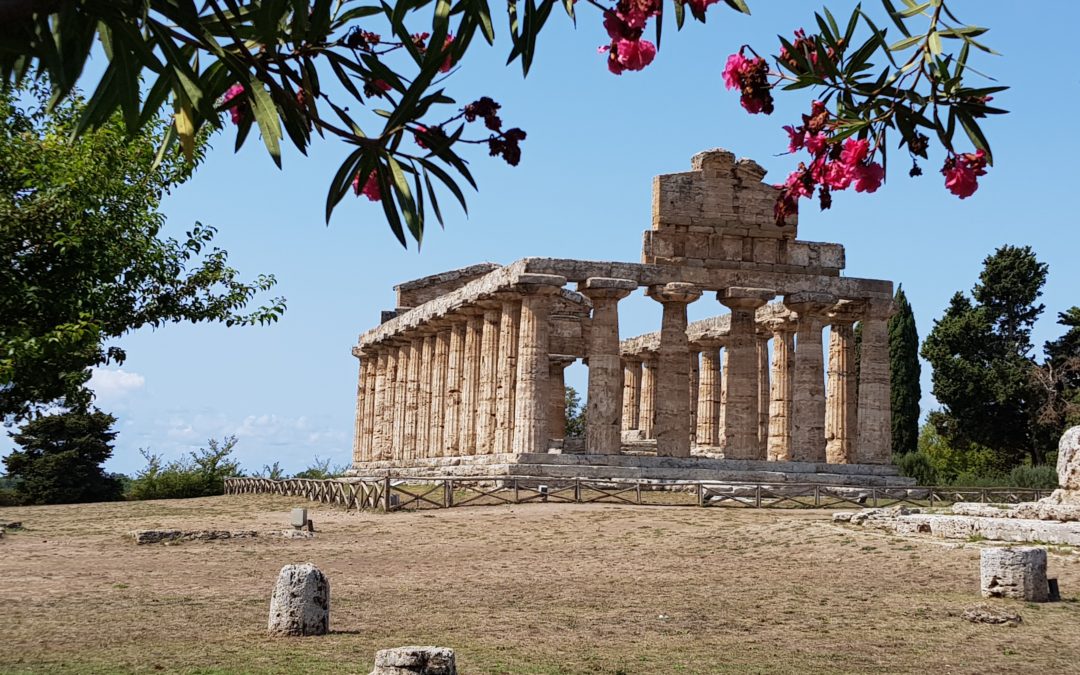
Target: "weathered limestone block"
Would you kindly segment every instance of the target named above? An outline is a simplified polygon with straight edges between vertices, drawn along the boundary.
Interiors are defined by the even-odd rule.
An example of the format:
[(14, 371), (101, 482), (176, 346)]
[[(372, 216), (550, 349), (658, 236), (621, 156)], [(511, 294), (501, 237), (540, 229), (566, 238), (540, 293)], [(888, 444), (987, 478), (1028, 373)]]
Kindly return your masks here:
[(369, 675), (457, 675), (454, 651), (447, 648), (428, 646), (408, 646), (397, 648), (380, 650), (376, 653), (374, 669)]
[(1047, 560), (1046, 549), (1037, 547), (1013, 547), (1009, 548), (986, 548), (981, 551), (980, 570), (981, 591), (983, 596), (989, 598), (1012, 598), (1035, 602), (1044, 602), (1048, 601)]
[(269, 616), (268, 631), (271, 635), (309, 636), (329, 633), (330, 589), (328, 579), (316, 566), (310, 563), (296, 565), (286, 565), (280, 572), (271, 599)]
[(1065, 491), (1071, 491), (1075, 493), (1072, 501), (1080, 502), (1080, 426), (1069, 428), (1062, 436), (1059, 443), (1057, 465), (1057, 470), (1060, 488)]

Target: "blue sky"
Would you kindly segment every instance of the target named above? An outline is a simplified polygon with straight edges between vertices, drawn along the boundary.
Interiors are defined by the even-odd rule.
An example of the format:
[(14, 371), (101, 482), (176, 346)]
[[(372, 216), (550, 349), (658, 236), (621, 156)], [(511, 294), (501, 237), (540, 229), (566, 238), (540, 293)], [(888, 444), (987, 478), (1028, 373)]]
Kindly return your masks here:
[[(307, 158), (289, 151), (279, 172), (254, 137), (235, 155), (231, 127), (213, 139), (214, 149), (192, 180), (165, 199), (169, 233), (179, 236), (197, 220), (220, 228), (219, 242), (245, 277), (273, 272), (290, 307), (280, 324), (254, 328), (176, 325), (134, 333), (122, 339), (129, 361), (94, 375), (99, 406), (119, 417), (116, 451), (107, 468), (131, 473), (143, 465), (140, 447), (174, 458), (214, 437), (238, 435), (237, 456), (249, 470), (278, 461), (288, 471), (303, 469), (317, 454), (340, 465), (349, 461), (357, 364), (349, 351), (359, 333), (377, 323), (380, 310), (395, 305), (391, 286), (405, 280), (482, 261), (508, 263), (528, 255), (638, 261), (642, 231), (649, 227), (651, 177), (656, 174), (687, 170), (692, 154), (720, 146), (760, 162), (779, 183), (793, 167), (782, 128), (810, 106), (808, 94), (782, 93), (773, 116), (747, 116), (719, 77), (726, 57), (745, 42), (762, 52), (775, 50), (776, 35), (811, 26), (817, 3), (751, 0), (751, 18), (714, 6), (705, 26), (690, 21), (681, 33), (667, 32), (655, 63), (642, 72), (611, 76), (596, 48), (605, 42), (599, 13), (581, 3), (577, 31), (563, 15), (553, 15), (528, 78), (523, 81), (518, 64), (503, 66), (508, 47), (504, 29), (493, 48), (475, 47), (448, 82), (449, 92), (462, 103), (487, 94), (501, 103), (504, 122), (527, 130), (521, 165), (515, 168), (477, 151), (469, 157), (481, 191), (471, 195), (469, 218), (443, 200), (447, 228), (428, 230), (422, 252), (403, 250), (386, 227), (379, 206), (349, 196), (326, 227), (322, 218), (326, 186), (347, 150), (333, 141), (315, 145)], [(831, 212), (803, 205), (799, 239), (842, 243), (847, 249), (847, 275), (902, 282), (916, 313), (920, 336), (925, 336), (955, 291), (972, 288), (985, 257), (1002, 244), (1030, 245), (1051, 270), (1043, 299), (1048, 309), (1035, 332), (1036, 344), (1060, 334), (1055, 314), (1080, 301), (1078, 220), (1073, 203), (1080, 149), (1074, 129), (1080, 76), (1070, 68), (1080, 3), (1047, 0), (1038, 4), (964, 1), (950, 3), (963, 20), (992, 28), (984, 38), (1004, 56), (981, 58), (979, 67), (1013, 88), (994, 100), (1012, 113), (985, 124), (997, 161), (973, 197), (961, 201), (945, 191), (935, 155), (920, 179), (909, 179), (899, 153), (887, 184), (876, 195), (837, 194)], [(659, 326), (660, 306), (638, 292), (620, 304), (624, 338)], [(708, 296), (690, 307), (691, 320), (721, 313), (722, 307)], [(568, 371), (569, 382), (583, 390), (586, 370), (579, 364)], [(836, 17), (846, 17), (854, 2), (828, 2)], [(924, 366), (924, 409), (932, 404), (928, 367)]]

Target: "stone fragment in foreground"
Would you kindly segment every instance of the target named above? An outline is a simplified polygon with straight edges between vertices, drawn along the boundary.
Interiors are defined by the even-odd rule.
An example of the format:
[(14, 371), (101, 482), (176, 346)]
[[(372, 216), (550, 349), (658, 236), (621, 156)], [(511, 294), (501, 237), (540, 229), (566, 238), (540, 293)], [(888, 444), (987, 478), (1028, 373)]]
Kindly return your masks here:
[(406, 646), (396, 648), (379, 650), (376, 654), (374, 668), (370, 675), (456, 675), (455, 655), (453, 649), (430, 646)]
[(1036, 547), (1015, 547), (1005, 548), (994, 547), (983, 549), (981, 553), (980, 579), (982, 596), (988, 598), (1012, 598), (1035, 602), (1044, 602), (1048, 601), (1047, 560), (1047, 549)]
[(973, 623), (1004, 624), (1013, 627), (1022, 623), (1022, 618), (1017, 612), (1002, 608), (995, 608), (985, 604), (980, 604), (965, 610), (962, 615), (962, 618)]
[(322, 635), (329, 632), (330, 589), (328, 579), (316, 566), (310, 563), (296, 565), (286, 565), (280, 572), (271, 598), (268, 631), (272, 635), (304, 636), (311, 635)]

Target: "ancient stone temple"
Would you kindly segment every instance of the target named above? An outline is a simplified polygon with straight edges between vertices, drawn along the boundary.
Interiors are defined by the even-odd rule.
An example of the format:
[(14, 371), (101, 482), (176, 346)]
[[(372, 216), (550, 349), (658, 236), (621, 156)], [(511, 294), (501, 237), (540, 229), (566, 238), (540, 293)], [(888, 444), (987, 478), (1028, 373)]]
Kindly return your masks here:
[[(845, 255), (841, 245), (798, 241), (795, 221), (778, 227), (772, 215), (778, 189), (762, 181), (766, 172), (756, 163), (719, 149), (696, 154), (690, 171), (654, 178), (652, 225), (644, 234), (641, 263), (525, 258), (504, 266), (487, 263), (398, 284), (396, 310), (384, 312), (382, 324), (362, 334), (352, 352), (360, 361), (353, 471), (358, 475), (445, 476), (450, 475), (735, 480), (808, 480), (854, 484), (907, 484), (891, 465), (889, 364), (886, 325), (892, 309), (892, 282), (841, 276)], [(588, 365), (587, 432), (582, 442), (564, 438), (564, 368), (579, 359)], [(662, 306), (662, 322), (657, 332), (620, 341), (619, 302), (638, 289)], [(687, 306), (696, 302), (717, 303), (718, 317), (688, 324)], [(861, 360), (856, 370), (854, 325), (862, 324)]]

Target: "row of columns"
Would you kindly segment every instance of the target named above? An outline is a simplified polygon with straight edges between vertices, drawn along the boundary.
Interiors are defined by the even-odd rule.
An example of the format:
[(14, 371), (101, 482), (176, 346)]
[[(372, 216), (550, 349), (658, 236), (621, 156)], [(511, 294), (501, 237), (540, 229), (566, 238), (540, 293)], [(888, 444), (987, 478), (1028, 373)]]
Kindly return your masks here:
[[(733, 288), (718, 294), (718, 300), (732, 310), (729, 336), (722, 340), (701, 339), (692, 344), (661, 331), (659, 352), (624, 357), (622, 430), (637, 430), (642, 437), (657, 439), (658, 453), (689, 457), (690, 444), (720, 448), (726, 458), (841, 463), (887, 463), (891, 459), (888, 349), (886, 328), (892, 305), (887, 301), (840, 301), (826, 293), (799, 293), (786, 296), (785, 305), (795, 317), (771, 319), (762, 326), (769, 332), (764, 339), (757, 331), (753, 313), (773, 296), (772, 290)], [(678, 406), (688, 423), (685, 437), (680, 426), (674, 429), (670, 411), (662, 422), (653, 406)], [(854, 325), (858, 320), (864, 326), (859, 377), (855, 378)], [(665, 303), (666, 317), (697, 299), (685, 294), (685, 304), (670, 296)], [(831, 326), (827, 372), (823, 356), (822, 332), (825, 325)], [(676, 381), (689, 382), (690, 405), (686, 407)], [(661, 429), (680, 438), (666, 441)], [(678, 315), (667, 319), (672, 327), (679, 324)], [(772, 363), (767, 344), (772, 339)], [(668, 363), (660, 359), (666, 348)], [(697, 378), (686, 375), (698, 369)]]
[(360, 360), (354, 462), (401, 460), (498, 453), (525, 453), (546, 452), (548, 444), (549, 395), (548, 314), (553, 297), (567, 281), (555, 275), (529, 275), (511, 291), (414, 328), (410, 337), (398, 337), (355, 351)]

